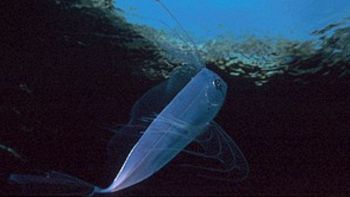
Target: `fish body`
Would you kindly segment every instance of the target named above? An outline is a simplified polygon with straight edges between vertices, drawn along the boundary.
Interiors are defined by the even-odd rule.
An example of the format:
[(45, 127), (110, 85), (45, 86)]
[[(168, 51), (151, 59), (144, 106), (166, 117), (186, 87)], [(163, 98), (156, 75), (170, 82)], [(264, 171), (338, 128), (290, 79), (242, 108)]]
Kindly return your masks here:
[(135, 184), (147, 178), (156, 172), (164, 166), (180, 152), (199, 135), (203, 132), (205, 128), (214, 118), (220, 109), (225, 99), (226, 91), (227, 87), (225, 83), (218, 75), (205, 68), (196, 74), (184, 88), (180, 91), (152, 122), (130, 152), (120, 171), (110, 187), (100, 192), (112, 192), (120, 190)]

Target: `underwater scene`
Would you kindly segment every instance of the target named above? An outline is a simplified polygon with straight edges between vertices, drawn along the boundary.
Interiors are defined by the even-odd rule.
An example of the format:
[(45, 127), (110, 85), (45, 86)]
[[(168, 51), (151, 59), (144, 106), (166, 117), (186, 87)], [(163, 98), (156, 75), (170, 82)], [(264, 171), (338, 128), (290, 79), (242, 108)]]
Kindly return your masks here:
[(220, 196), (350, 195), (350, 156), (350, 1), (346, 0), (99, 0), (54, 0), (32, 1), (4, 0), (1, 7), (0, 110), (0, 195), (39, 196)]

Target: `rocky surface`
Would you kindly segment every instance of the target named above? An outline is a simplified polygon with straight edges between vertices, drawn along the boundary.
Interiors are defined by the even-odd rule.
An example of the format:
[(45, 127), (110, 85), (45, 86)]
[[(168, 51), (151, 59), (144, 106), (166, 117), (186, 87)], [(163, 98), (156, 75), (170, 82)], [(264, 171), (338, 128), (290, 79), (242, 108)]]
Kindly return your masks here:
[[(307, 41), (292, 41), (284, 39), (259, 39), (254, 37), (250, 37), (243, 40), (237, 40), (227, 37), (221, 37), (198, 45), (197, 49), (199, 54), (203, 60), (203, 63), (210, 67), (215, 67), (223, 71), (223, 74), (230, 75), (233, 77), (249, 79), (258, 86), (262, 86), (272, 79), (281, 76), (294, 82), (303, 84), (322, 80), (332, 83), (349, 77), (349, 31), (349, 19), (344, 19), (343, 23), (331, 24), (323, 29), (314, 32), (315, 40)], [(165, 32), (158, 32), (147, 27), (142, 27), (138, 30), (149, 39), (156, 41), (160, 48), (166, 48), (168, 53), (167, 61), (182, 63), (187, 60), (190, 65), (191, 61), (186, 55), (195, 53), (192, 45), (179, 37), (170, 36)], [(174, 63), (165, 64), (161, 62), (160, 63), (143, 70), (150, 79), (159, 78), (166, 78), (169, 72), (172, 70)], [(182, 50), (174, 55), (171, 54), (174, 49)], [(180, 61), (181, 53), (183, 57)], [(164, 65), (159, 67), (157, 65)]]

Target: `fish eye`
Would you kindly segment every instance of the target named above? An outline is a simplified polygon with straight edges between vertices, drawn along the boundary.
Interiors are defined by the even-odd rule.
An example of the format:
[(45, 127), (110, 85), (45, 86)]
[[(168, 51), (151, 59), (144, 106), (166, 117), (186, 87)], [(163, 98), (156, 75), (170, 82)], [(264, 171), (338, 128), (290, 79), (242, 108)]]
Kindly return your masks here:
[(214, 88), (221, 90), (222, 88), (222, 84), (220, 79), (216, 79), (213, 81), (213, 85), (216, 87)]

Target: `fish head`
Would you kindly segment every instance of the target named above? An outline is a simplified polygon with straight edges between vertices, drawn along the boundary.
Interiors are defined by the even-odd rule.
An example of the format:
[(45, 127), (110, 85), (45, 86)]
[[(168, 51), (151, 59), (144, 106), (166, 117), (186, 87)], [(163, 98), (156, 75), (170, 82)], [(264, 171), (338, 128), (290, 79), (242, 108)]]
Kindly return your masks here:
[(225, 81), (220, 77), (217, 74), (213, 73), (209, 80), (209, 82), (207, 86), (206, 95), (207, 101), (210, 107), (217, 107), (220, 109), (225, 100), (226, 95), (227, 91), (227, 85)]

